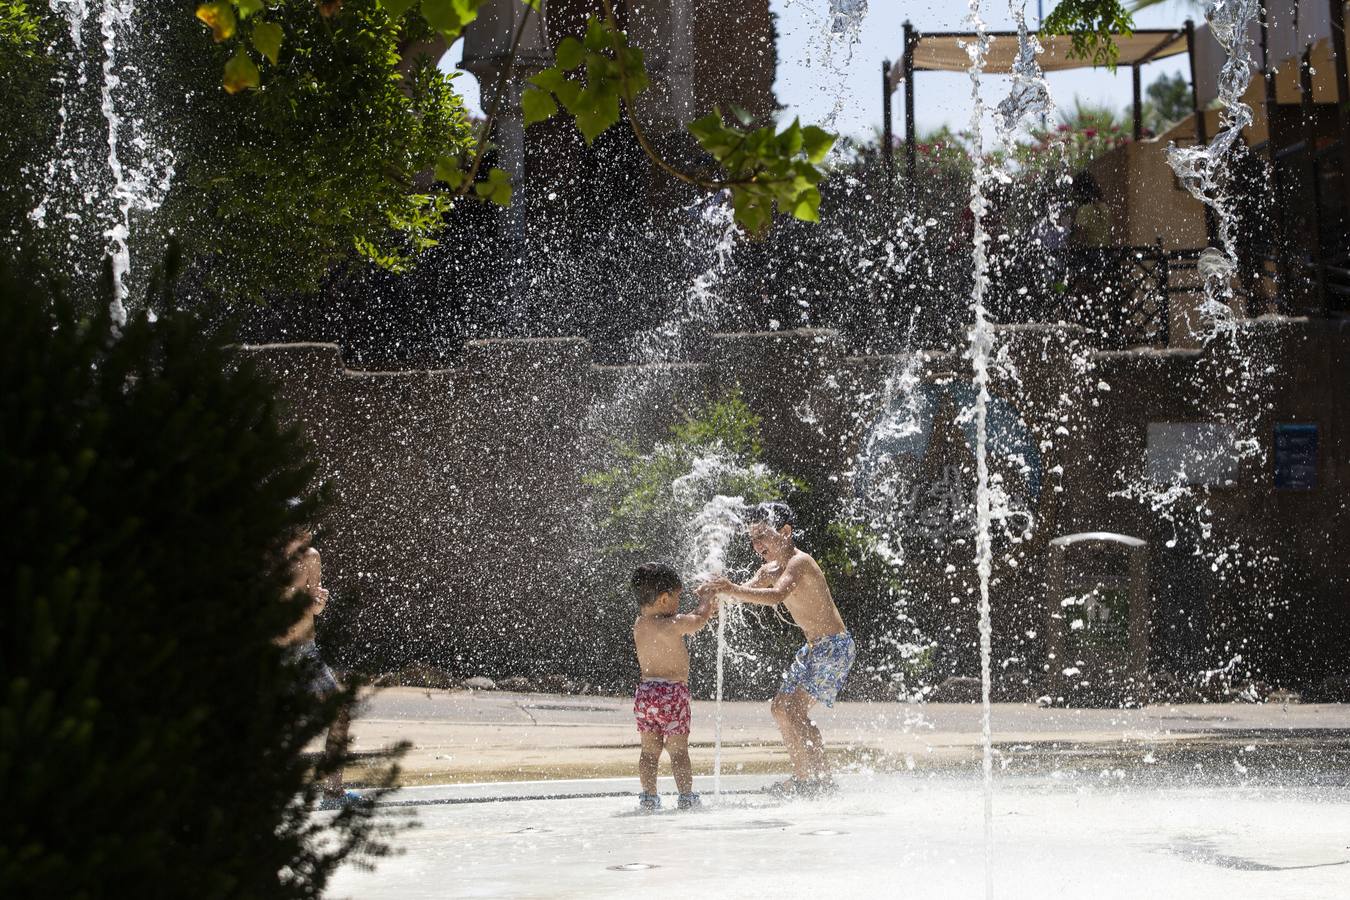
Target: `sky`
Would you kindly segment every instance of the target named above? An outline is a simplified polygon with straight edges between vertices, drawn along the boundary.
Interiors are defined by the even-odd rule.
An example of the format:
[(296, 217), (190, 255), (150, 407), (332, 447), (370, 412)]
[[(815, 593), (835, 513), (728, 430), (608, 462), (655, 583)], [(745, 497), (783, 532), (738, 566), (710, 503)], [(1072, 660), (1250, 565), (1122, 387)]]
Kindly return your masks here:
[[(903, 23), (907, 18), (918, 30), (963, 30), (966, 4), (958, 0), (869, 0), (856, 45), (837, 37), (831, 46), (825, 38), (831, 0), (770, 0), (770, 8), (778, 14), (779, 64), (775, 91), (784, 109), (780, 120), (785, 123), (795, 118), (863, 139), (879, 130), (881, 123), (880, 63), (900, 56)], [(921, 134), (946, 124), (958, 129), (967, 127), (973, 106), (968, 76), (961, 73), (925, 72), (916, 77), (916, 124)], [(1130, 70), (1121, 68), (1114, 75), (1105, 70), (1080, 70), (1050, 74), (1048, 80), (1056, 105), (1071, 107), (1075, 97), (1124, 109), (1131, 103)], [(1188, 15), (1199, 18), (1198, 12), (1184, 2), (1171, 2), (1135, 15), (1137, 28), (1160, 28), (1178, 26)], [(1011, 30), (1014, 21), (1005, 0), (985, 0), (983, 15), (990, 30)], [(1184, 55), (1142, 68), (1143, 86), (1164, 74), (1186, 73)], [(1009, 80), (998, 76), (987, 76), (984, 85), (986, 104), (993, 105), (1008, 92)], [(472, 111), (479, 115), (477, 82), (466, 72), (458, 82)], [(901, 93), (897, 92), (894, 101), (896, 134), (903, 133)], [(460, 40), (441, 64), (446, 68), (457, 63), (463, 50)], [(1037, 0), (1027, 0), (1028, 25), (1036, 27)], [(1056, 0), (1043, 0), (1044, 12), (1048, 15)]]

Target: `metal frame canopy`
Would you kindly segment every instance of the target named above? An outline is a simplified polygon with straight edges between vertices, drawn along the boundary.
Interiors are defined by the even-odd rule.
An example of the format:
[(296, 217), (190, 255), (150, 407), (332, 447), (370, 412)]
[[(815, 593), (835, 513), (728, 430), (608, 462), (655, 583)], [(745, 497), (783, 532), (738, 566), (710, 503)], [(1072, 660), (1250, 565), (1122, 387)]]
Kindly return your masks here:
[[(901, 60), (893, 64), (889, 59), (883, 62), (883, 110), (884, 158), (889, 174), (893, 169), (891, 96), (903, 81), (905, 88), (906, 171), (912, 181), (915, 164), (914, 151), (914, 73), (921, 71), (967, 72), (971, 62), (966, 48), (980, 38), (974, 32), (918, 32), (907, 20), (904, 24), (904, 50)], [(1133, 91), (1133, 134), (1136, 141), (1142, 137), (1142, 111), (1139, 66), (1184, 53), (1190, 54), (1192, 90), (1194, 95), (1194, 25), (1189, 20), (1180, 29), (1142, 30), (1112, 36), (1118, 51), (1117, 65), (1132, 69)], [(1047, 72), (1097, 67), (1091, 61), (1071, 56), (1072, 36), (1029, 33), (1039, 41), (1043, 51), (1037, 58), (1042, 69)], [(1017, 31), (996, 31), (987, 33), (992, 39), (985, 59), (984, 72), (991, 74), (1010, 74), (1013, 70), (1019, 48)]]
[[(913, 71), (968, 71), (971, 62), (966, 47), (978, 41), (978, 34), (958, 32), (918, 32), (912, 30), (910, 56)], [(1162, 30), (1141, 30), (1112, 36), (1119, 54), (1117, 66), (1134, 66), (1187, 52), (1185, 28)], [(1036, 57), (1042, 69), (1047, 72), (1095, 67), (1090, 60), (1071, 57), (1072, 37), (1067, 35), (1052, 35), (1030, 32), (1039, 42), (1044, 51)], [(1018, 54), (1017, 32), (989, 32), (992, 39), (985, 59), (984, 72), (994, 74), (1011, 73)], [(892, 88), (906, 76), (902, 65), (892, 75)]]

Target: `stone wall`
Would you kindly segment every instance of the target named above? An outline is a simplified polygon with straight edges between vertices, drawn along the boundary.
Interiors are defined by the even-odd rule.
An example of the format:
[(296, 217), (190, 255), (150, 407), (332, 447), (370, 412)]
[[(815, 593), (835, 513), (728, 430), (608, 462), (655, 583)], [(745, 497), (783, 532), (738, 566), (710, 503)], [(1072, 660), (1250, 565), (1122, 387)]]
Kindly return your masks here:
[[(906, 363), (905, 357), (849, 357), (833, 331), (714, 334), (704, 363), (645, 367), (594, 366), (589, 345), (580, 339), (472, 341), (451, 370), (367, 372), (346, 370), (334, 345), (305, 344), (248, 347), (250, 356), (280, 379), (288, 406), (313, 439), (335, 502), (319, 539), (335, 601), (325, 629), (347, 663), (386, 669), (422, 659), (464, 674), (534, 674), (596, 664), (626, 637), (627, 616), (596, 608), (593, 585), (628, 574), (587, 571), (582, 476), (613, 436), (654, 440), (681, 414), (737, 383), (763, 421), (767, 461), (812, 483), (816, 509), (835, 508), (855, 490), (857, 451), (883, 409), (886, 381)], [(1016, 420), (1018, 439), (1035, 458), (1036, 480), (1003, 465), (1000, 476), (1022, 484), (1036, 527), (1029, 541), (998, 546), (1017, 563), (996, 566), (993, 596), (999, 651), (1033, 672), (1043, 664), (1043, 569), (1047, 540), (1071, 532), (1105, 530), (1140, 536), (1152, 544), (1156, 665), (1208, 667), (1241, 650), (1274, 658), (1289, 647), (1305, 648), (1289, 672), (1313, 679), (1332, 666), (1350, 607), (1350, 564), (1342, 546), (1350, 532), (1344, 497), (1350, 473), (1345, 399), (1350, 390), (1346, 334), (1335, 323), (1263, 319), (1244, 326), (1262, 350), (1255, 365), (1274, 367), (1264, 399), (1251, 397), (1250, 410), (1232, 410), (1222, 385), (1242, 361), (1220, 353), (1174, 350), (1093, 354), (1095, 385), (1085, 386), (1067, 362), (1077, 336), (1071, 327), (1015, 326), (1003, 329), (1004, 344), (1021, 380), (995, 383), (997, 407)], [(1255, 562), (1210, 569), (1211, 558), (1194, 555), (1196, 524), (1184, 515), (1175, 526), (1135, 499), (1113, 496), (1122, 479), (1142, 474), (1150, 422), (1210, 422), (1222, 414), (1254, 415), (1267, 457), (1198, 499), (1211, 509), (1209, 548), (1235, 546), (1230, 557)], [(952, 671), (969, 668), (975, 609), (968, 539), (910, 541), (905, 572), (910, 602), (939, 639), (952, 643)], [(1276, 491), (1268, 444), (1279, 422), (1312, 422), (1321, 426), (1317, 487), (1306, 491)], [(944, 399), (914, 464), (919, 479), (969, 474), (971, 455)], [(922, 383), (937, 385), (953, 371), (957, 398), (968, 373), (962, 359), (933, 353), (914, 364)], [(1066, 414), (1076, 423), (1067, 436), (1056, 432)], [(881, 628), (894, 612), (878, 608)]]

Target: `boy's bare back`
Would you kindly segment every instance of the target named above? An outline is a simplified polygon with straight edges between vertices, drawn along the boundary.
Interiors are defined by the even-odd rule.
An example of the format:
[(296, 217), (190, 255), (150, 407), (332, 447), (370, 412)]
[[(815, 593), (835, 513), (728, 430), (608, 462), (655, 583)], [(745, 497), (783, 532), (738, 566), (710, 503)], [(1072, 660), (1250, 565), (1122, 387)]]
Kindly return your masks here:
[(689, 672), (689, 657), (684, 638), (700, 629), (707, 620), (707, 615), (676, 614), (672, 615), (640, 615), (633, 625), (633, 633), (642, 679), (659, 679), (675, 682), (687, 683)]

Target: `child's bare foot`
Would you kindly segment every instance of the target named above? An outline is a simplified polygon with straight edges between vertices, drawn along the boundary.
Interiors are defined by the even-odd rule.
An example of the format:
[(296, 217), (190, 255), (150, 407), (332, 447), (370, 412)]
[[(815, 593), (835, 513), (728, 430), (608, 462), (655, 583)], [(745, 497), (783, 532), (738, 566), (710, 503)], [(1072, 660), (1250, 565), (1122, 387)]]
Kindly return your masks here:
[(784, 780), (768, 786), (762, 790), (765, 793), (776, 796), (796, 796), (804, 793), (810, 783), (809, 781), (793, 776)]
[(833, 795), (838, 792), (838, 787), (831, 777), (824, 776), (808, 779), (803, 779), (793, 776), (781, 782), (769, 786), (763, 791), (771, 795), (784, 797), (791, 796), (810, 798)]
[(828, 775), (823, 775), (806, 782), (806, 788), (804, 792), (809, 796), (815, 797), (828, 796), (839, 793), (839, 788), (833, 779)]

